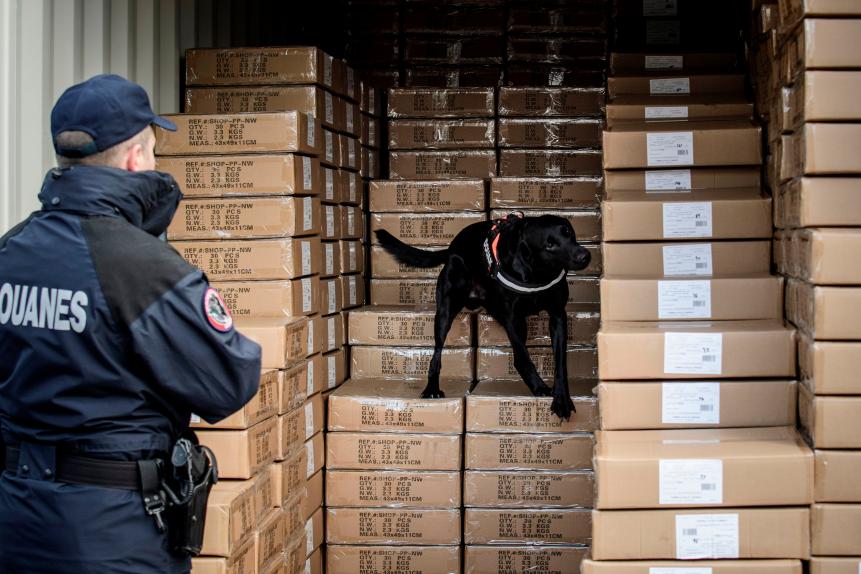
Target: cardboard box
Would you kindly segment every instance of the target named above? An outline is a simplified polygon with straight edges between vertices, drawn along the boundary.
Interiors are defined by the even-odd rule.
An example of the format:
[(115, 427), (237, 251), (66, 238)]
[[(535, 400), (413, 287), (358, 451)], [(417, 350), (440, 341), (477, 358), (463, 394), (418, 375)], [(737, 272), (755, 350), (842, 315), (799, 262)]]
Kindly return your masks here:
[(279, 387), (281, 383), (278, 370), (262, 370), (259, 382), (259, 390), (243, 407), (234, 413), (214, 424), (210, 424), (202, 420), (199, 416), (192, 414), (190, 424), (191, 428), (210, 429), (234, 429), (238, 430), (247, 429), (260, 422), (277, 414), (279, 406)]
[(341, 167), (346, 170), (356, 170), (351, 173), (355, 173), (361, 168), (361, 145), (357, 139), (346, 134), (340, 134)]
[(857, 251), (861, 246), (861, 230), (853, 229), (798, 229), (789, 234), (790, 248), (786, 263), (790, 264), (782, 270), (787, 274), (814, 284), (823, 285), (861, 285), (861, 271), (855, 263)]
[(360, 98), (361, 96), (360, 107), (361, 111), (379, 119), (383, 114), (381, 90), (370, 83), (366, 79), (362, 79), (359, 84), (360, 88)]
[(280, 478), (277, 467), (278, 463), (274, 463), (269, 465), (253, 478), (254, 486), (255, 510), (260, 517), (265, 516), (271, 509), (281, 507), (283, 502), (280, 498)]
[(569, 275), (567, 279), (569, 291), (569, 296), (568, 305), (578, 305), (583, 304), (596, 305), (600, 303), (599, 284), (599, 279), (592, 277), (571, 276)]
[(850, 558), (839, 558), (831, 557), (827, 558), (819, 557), (812, 557), (809, 563), (809, 570), (810, 574), (856, 574), (857, 569), (861, 566), (861, 561), (858, 557)]
[(534, 397), (522, 381), (494, 381), (481, 381), (466, 399), (466, 431), (471, 432), (498, 432), (513, 433), (518, 432), (531, 433), (592, 432), (598, 428), (598, 409), (595, 397), (574, 396), (575, 411), (569, 420), (561, 420), (550, 411), (552, 397)]
[(322, 262), (319, 238), (309, 237), (305, 238), (267, 239), (250, 241), (240, 240), (180, 241), (172, 242), (172, 246), (192, 265), (201, 268), (211, 281), (242, 280), (278, 280), (291, 279), (319, 273)]
[(514, 85), (533, 86), (568, 87), (599, 88), (604, 86), (604, 73), (602, 64), (596, 64), (593, 70), (578, 66), (572, 67), (559, 66), (552, 64), (522, 64), (513, 61), (507, 67), (505, 81)]
[(792, 426), (749, 429), (716, 429), (621, 431), (599, 431), (596, 435), (595, 466), (597, 484), (596, 509), (620, 509), (680, 507), (724, 507), (809, 505), (813, 499), (813, 454)]
[(568, 507), (591, 508), (594, 504), (594, 473), (590, 471), (555, 471), (466, 471), (463, 478), (464, 498), (464, 506), (471, 507), (533, 508)]
[(503, 87), (499, 90), (499, 99), (498, 112), (499, 116), (535, 116), (539, 117), (556, 116), (598, 117), (602, 115), (604, 107), (605, 92), (603, 88), (572, 88), (550, 87), (531, 87), (527, 88)]
[[(427, 268), (420, 268), (400, 263), (382, 247), (378, 245), (370, 245), (370, 254), (371, 276), (374, 279), (436, 279), (443, 265), (435, 267)], [(423, 249), (432, 250), (440, 250), (444, 247), (423, 247)]]
[[(312, 516), (308, 518), (305, 527), (305, 548), (300, 549), (308, 556), (312, 556), (315, 554), (319, 554), (318, 549), (320, 549), (324, 543), (325, 539), (325, 512), (322, 506), (317, 506)], [(322, 486), (322, 481), (323, 473), (319, 473), (314, 477), (319, 477)], [(304, 573), (304, 570), (299, 571)]]
[(853, 342), (817, 342), (801, 333), (799, 337), (798, 356), (799, 378), (805, 381), (806, 385), (818, 395), (861, 395), (861, 382), (857, 375), (861, 366), (861, 343)]
[(466, 382), (441, 382), (441, 388), (446, 397), (432, 400), (420, 398), (426, 382), (420, 381), (352, 380), (330, 396), (328, 406), (328, 431), (383, 432), (415, 432), (448, 434), (463, 432), (464, 397), (471, 386)]
[(697, 279), (681, 278), (654, 279), (605, 275), (601, 281), (601, 316), (604, 321), (621, 321), (696, 320), (708, 319), (713, 320), (779, 319), (783, 317), (783, 278), (772, 275), (759, 275)]
[[(600, 323), (600, 313), (597, 307), (589, 305), (579, 305), (573, 307), (569, 306), (567, 313), (567, 340), (570, 345), (595, 345), (597, 334)], [(503, 327), (490, 316), (481, 312), (477, 317), (478, 347), (510, 346), (510, 340)], [(527, 346), (547, 346), (551, 345), (549, 325), (549, 318), (546, 312), (542, 312), (538, 315), (533, 315), (527, 318), (527, 337), (525, 342)]]
[(653, 193), (630, 191), (609, 191), (602, 206), (603, 234), (605, 241), (701, 239), (749, 239), (770, 238), (772, 234), (771, 209), (771, 199), (756, 189), (727, 189), (723, 190), (701, 190), (682, 193)]
[(814, 504), (811, 509), (811, 516), (812, 552), (817, 555), (828, 556), (861, 556), (861, 504)]
[(368, 115), (362, 114), (361, 117), (361, 144), (373, 148), (379, 148), (381, 143), (380, 132), (380, 121)]
[(592, 468), (593, 435), (585, 433), (566, 433), (562, 434), (544, 433), (538, 434), (466, 433), (464, 468), (475, 470), (531, 470), (535, 469), (565, 471)]
[[(797, 46), (795, 50), (787, 51), (788, 64), (787, 79), (793, 78), (803, 70), (826, 69), (834, 70), (843, 69), (857, 69), (861, 63), (854, 44), (845, 42), (847, 38), (857, 38), (861, 28), (861, 20), (857, 19), (810, 18), (805, 20), (796, 31)], [(852, 5), (852, 15), (858, 15), (857, 6)]]
[(363, 246), (359, 240), (344, 240), (340, 242), (341, 254), (341, 266), (340, 270), (342, 275), (347, 274), (360, 273), (364, 271), (365, 254), (363, 250)]
[(370, 304), (384, 306), (396, 305), (411, 306), (435, 306), (436, 279), (374, 279), (370, 280)]
[[(351, 363), (350, 372), (353, 379), (425, 380), (434, 351), (432, 347), (398, 347), (376, 346), (357, 346), (351, 348)], [(439, 380), (451, 382), (471, 381), (475, 374), (475, 354), (473, 348), (444, 348), (441, 353), (442, 367)]]
[(790, 30), (795, 25), (804, 17), (837, 16), (850, 16), (861, 15), (858, 6), (850, 0), (784, 0), (779, 3), (779, 13), (781, 26), (786, 30)]
[(464, 516), (464, 540), (466, 544), (570, 544), (589, 545), (591, 538), (591, 511), (586, 509), (498, 509), (466, 508)]
[(806, 122), (820, 122), (853, 120), (858, 121), (861, 117), (852, 100), (851, 94), (861, 88), (857, 73), (850, 71), (826, 71), (808, 71), (802, 75), (791, 89), (789, 99), (790, 107), (788, 111), (791, 128), (797, 128)]
[(278, 448), (276, 456), (276, 460), (281, 461), (291, 458), (297, 452), (301, 450), (310, 433), (306, 433), (307, 426), (309, 422), (313, 425), (314, 421), (308, 421), (306, 418), (306, 410), (303, 405), (284, 415), (278, 416)]
[(786, 301), (786, 318), (815, 340), (854, 340), (861, 339), (861, 327), (859, 327), (859, 305), (861, 305), (861, 289), (853, 287), (836, 287), (816, 286), (792, 278), (787, 282)]
[(309, 381), (313, 381), (313, 373), (309, 378), (309, 370), (314, 369), (311, 364), (317, 362), (319, 355), (315, 355), (286, 370), (279, 371), (278, 411), (278, 415), (285, 414), (303, 405), (308, 395), (306, 390), (310, 389), (313, 390), (313, 386), (309, 385)]
[(704, 277), (742, 275), (767, 274), (771, 268), (771, 241), (718, 241), (703, 243), (626, 243), (606, 242), (602, 244), (603, 271), (606, 276), (621, 275), (646, 278), (684, 276), (700, 276)]
[(479, 148), (493, 148), (496, 143), (496, 132), (493, 120), (393, 120), (389, 121), (388, 140), (389, 149), (456, 149)]
[(361, 154), (361, 164), (360, 173), (361, 177), (368, 179), (379, 179), (382, 177), (380, 163), (379, 151), (372, 148), (362, 147)]
[(799, 423), (804, 432), (810, 439), (811, 444), (816, 448), (836, 449), (861, 448), (861, 396), (814, 396), (805, 385), (799, 385)]
[(580, 563), (588, 553), (588, 549), (584, 547), (567, 546), (501, 546), (493, 545), (483, 546), (472, 545), (466, 546), (464, 557), (465, 563), (464, 570), (465, 574), (502, 574), (506, 572), (566, 572), (570, 571), (579, 572)]
[(695, 573), (697, 569), (714, 574), (740, 574), (744, 573), (775, 574), (802, 574), (802, 563), (797, 560), (733, 560), (711, 561), (696, 561), (696, 567), (692, 567), (690, 562), (680, 561), (595, 561), (587, 559), (582, 562), (581, 569), (582, 574), (651, 574), (655, 572), (681, 572), (690, 571)]
[(345, 334), (345, 326), (343, 314), (336, 314), (322, 318), (323, 326), (324, 324), (323, 352), (328, 352), (337, 350), (343, 347), (346, 339)]
[[(476, 375), (480, 381), (523, 381), (521, 376), (514, 364), (514, 354), (510, 346), (491, 348), (479, 348), (477, 356)], [(590, 389), (597, 374), (597, 360), (594, 347), (581, 347), (569, 346), (566, 351), (566, 359), (569, 383), (576, 385), (579, 379), (589, 380), (587, 384)], [(535, 366), (539, 375), (551, 386), (554, 379), (555, 367), (555, 357), (551, 347), (529, 347), (529, 355)]]
[(245, 197), (275, 195), (319, 195), (320, 189), (318, 160), (312, 157), (289, 154), (276, 155), (177, 156), (162, 156), (157, 158), (156, 170), (172, 174), (186, 198), (205, 197), (227, 197), (240, 196)]
[(323, 551), (317, 548), (307, 559), (304, 568), (300, 572), (307, 574), (323, 574), (324, 570), (324, 564)]
[(331, 574), (362, 574), (366, 568), (381, 574), (393, 574), (401, 569), (417, 574), (461, 574), (461, 548), (457, 546), (383, 546), (361, 545), (344, 546), (329, 544), (326, 550), (326, 573)]
[(496, 155), (494, 151), (476, 150), (464, 151), (392, 151), (389, 155), (389, 171), (391, 180), (417, 180), (489, 178), (496, 175), (497, 167)]
[(434, 36), (426, 37), (409, 35), (406, 40), (404, 55), (405, 61), (438, 64), (464, 64), (468, 63), (477, 64), (502, 64), (502, 57), (503, 43), (501, 37), (497, 36), (453, 37), (449, 38)]
[(606, 38), (568, 37), (534, 37), (509, 35), (507, 44), (508, 62), (521, 62), (543, 64), (553, 64), (572, 67), (579, 58), (579, 65), (587, 69), (603, 66), (606, 60), (607, 42)]
[(213, 49), (194, 49), (186, 51), (186, 85), (251, 84), (319, 84), (331, 88), (336, 87), (333, 71), (333, 58), (316, 47), (263, 47), (257, 48)]
[[(601, 214), (596, 210), (570, 210), (566, 209), (556, 210), (533, 210), (531, 209), (522, 211), (525, 216), (530, 217), (539, 217), (543, 215), (553, 215), (565, 218), (569, 220), (574, 228), (578, 242), (585, 242), (600, 241), (601, 237)], [(490, 212), (490, 219), (505, 218), (510, 212), (506, 210), (495, 209)], [(585, 272), (579, 272), (578, 273), (585, 274)]]
[[(505, 149), (500, 152), (499, 176), (530, 177), (592, 176), (598, 176), (602, 174), (601, 163), (602, 152), (598, 150), (539, 150)], [(486, 177), (490, 177), (497, 174), (493, 173)]]
[(246, 430), (198, 430), (197, 435), (201, 443), (212, 449), (218, 461), (220, 478), (249, 479), (261, 469), (274, 461), (276, 455), (278, 430), (275, 418), (270, 418)]
[(324, 433), (320, 432), (306, 442), (305, 445), (307, 464), (307, 470), (306, 479), (309, 479), (324, 467), (326, 454), (326, 447), (324, 443)]
[(487, 221), (485, 213), (466, 213), (372, 213), (370, 217), (372, 235), (382, 229), (387, 231), (402, 241), (412, 245), (448, 245), (460, 231), (470, 225)]
[(345, 506), (374, 507), (385, 507), (452, 508), (461, 507), (461, 472), (369, 471), (329, 470), (326, 474), (326, 506), (331, 507)]
[[(434, 323), (435, 309), (431, 307), (414, 309), (392, 306), (368, 306), (349, 312), (349, 344), (355, 345), (433, 346), (434, 341)], [(454, 318), (445, 343), (446, 347), (463, 347), (471, 345), (472, 337), (472, 328), (471, 314), (461, 313)]]
[(810, 554), (810, 508), (780, 508), (771, 508), (663, 510), (598, 510), (593, 512), (592, 560), (715, 559), (726, 558), (759, 559), (782, 558), (807, 559)]
[(598, 177), (542, 178), (528, 178), (500, 177), (491, 179), (489, 208), (494, 209), (533, 208), (542, 209), (591, 209), (600, 207), (600, 202), (603, 195), (603, 180)]
[(342, 294), (343, 285), (340, 276), (321, 280), (322, 312), (328, 314), (332, 314), (341, 312), (343, 308), (343, 292)]
[(341, 170), (342, 184), (344, 191), (341, 198), (343, 204), (352, 205), (356, 205), (360, 207), (364, 205), (363, 189), (361, 179), (358, 173), (353, 171)]
[(755, 321), (651, 322), (605, 322), (598, 336), (599, 376), (602, 380), (669, 379), (696, 378), (795, 377), (795, 331), (779, 320), (759, 320)]
[(341, 141), (339, 135), (329, 128), (323, 128), (323, 151), (320, 156), (320, 163), (333, 168), (342, 167), (342, 158), (340, 145)]
[(326, 381), (327, 389), (331, 390), (335, 388), (345, 381), (347, 375), (346, 354), (342, 348), (337, 350), (323, 355), (326, 369)]
[(603, 120), (586, 118), (532, 119), (511, 119), (503, 118), (498, 120), (499, 140), (499, 148), (516, 147), (561, 148), (600, 148), (602, 141), (601, 135), (603, 124)]
[(736, 54), (731, 52), (723, 53), (687, 53), (683, 54), (620, 52), (610, 52), (610, 72), (614, 75), (623, 75), (629, 73), (642, 73), (659, 74), (664, 73), (668, 70), (688, 72), (726, 72), (735, 70), (738, 64)]
[(301, 112), (279, 112), (228, 114), (170, 114), (165, 116), (176, 124), (178, 129), (174, 132), (156, 128), (156, 154), (161, 155), (260, 153), (289, 153), (296, 152), (316, 156), (322, 151), (322, 137), (319, 126), (313, 117)]
[(263, 521), (255, 534), (255, 540), (257, 559), (257, 568), (258, 572), (265, 571), (282, 555), (285, 545), (286, 535), (285, 537), (286, 527), (285, 516), (282, 509), (273, 509), (270, 513)]
[(426, 87), (431, 86), (440, 88), (493, 87), (498, 86), (502, 81), (503, 70), (500, 66), (490, 67), (466, 67), (444, 68), (437, 66), (417, 66), (405, 68), (404, 85), (408, 87)]
[(256, 512), (254, 504), (254, 481), (233, 482), (229, 481), (221, 481), (212, 488), (207, 504), (207, 517), (201, 550), (205, 555), (231, 557), (245, 553), (244, 541), (253, 535), (255, 525), (260, 517)]
[(601, 428), (607, 430), (667, 429), (677, 428), (756, 427), (787, 426), (795, 424), (797, 404), (797, 384), (793, 381), (654, 382), (601, 382), (597, 389), (601, 418)]
[(328, 434), (326, 463), (327, 469), (384, 470), (395, 469), (457, 471), (461, 468), (461, 449), (462, 441), (460, 435), (385, 433), (366, 433), (338, 432)]
[(860, 178), (838, 178), (804, 177), (791, 180), (782, 185), (775, 195), (775, 225), (782, 228), (844, 226), (861, 226), (861, 203), (858, 199), (856, 191), (861, 183)]
[(300, 448), (286, 460), (277, 462), (272, 466), (270, 471), (274, 488), (274, 498), (277, 502), (277, 506), (290, 506), (307, 496), (306, 479), (308, 463), (306, 449)]
[(340, 244), (336, 241), (322, 241), (322, 247), (323, 257), (322, 268), (320, 273), (321, 277), (329, 279), (339, 275), (340, 271)]
[(861, 451), (843, 450), (815, 450), (815, 502), (861, 502), (861, 483), (856, 478), (861, 470)]
[(309, 356), (308, 341), (308, 319), (304, 317), (295, 318), (276, 318), (242, 319), (237, 322), (237, 328), (244, 335), (261, 346), (262, 352), (262, 368), (267, 369), (271, 368), (286, 369), (302, 361)]
[(633, 95), (691, 95), (695, 96), (706, 95), (714, 95), (738, 97), (745, 97), (745, 76), (741, 74), (692, 74), (688, 75), (668, 74), (664, 76), (646, 75), (615, 75), (607, 77), (608, 95), (610, 101), (620, 96)]
[(354, 206), (341, 205), (341, 212), (342, 217), (341, 226), (341, 239), (361, 239), (364, 235), (364, 219), (362, 210)]
[(255, 574), (255, 552), (256, 548), (252, 537), (244, 543), (230, 558), (207, 556), (199, 556), (192, 558), (191, 562), (192, 570), (197, 574)]
[(750, 120), (753, 116), (753, 104), (741, 98), (718, 96), (687, 96), (682, 98), (674, 95), (665, 96), (620, 96), (607, 104), (606, 111), (608, 125), (621, 125), (628, 122), (643, 122), (675, 120), (689, 120), (693, 121), (712, 120)]
[(461, 544), (461, 513), (459, 509), (421, 509), (399, 508), (372, 509), (354, 508), (336, 508), (328, 507), (326, 523), (327, 527), (326, 540), (328, 544), (390, 544), (394, 545), (407, 544), (446, 545)]
[(330, 165), (326, 165), (320, 164), (321, 174), (320, 178), (322, 182), (321, 201), (328, 203), (339, 203), (343, 197), (342, 188), (342, 180), (339, 175), (339, 171)]
[(338, 279), (342, 284), (341, 290), (343, 298), (342, 303), (342, 309), (351, 309), (365, 304), (364, 281), (362, 275), (343, 275)]
[(409, 89), (390, 89), (388, 96), (388, 118), (443, 118), (494, 117), (494, 90), (490, 88), (460, 88), (443, 90), (431, 88), (413, 88)]
[(314, 314), (319, 311), (320, 281), (318, 277), (312, 276), (286, 281), (238, 281), (216, 282), (211, 285), (218, 290), (234, 317), (288, 317)]
[(370, 213), (387, 212), (446, 212), (485, 211), (484, 181), (476, 180), (424, 181), (406, 181), (388, 180), (370, 181), (368, 191)]
[(673, 169), (608, 171), (604, 173), (606, 191), (675, 191), (679, 190), (753, 188), (760, 188), (761, 181), (760, 167), (748, 166), (746, 167), (704, 167)]
[(861, 173), (861, 161), (850, 150), (861, 143), (861, 124), (833, 123), (806, 123), (784, 141), (784, 145), (788, 146), (780, 169), (781, 180), (810, 175), (840, 175), (844, 174), (855, 175)]

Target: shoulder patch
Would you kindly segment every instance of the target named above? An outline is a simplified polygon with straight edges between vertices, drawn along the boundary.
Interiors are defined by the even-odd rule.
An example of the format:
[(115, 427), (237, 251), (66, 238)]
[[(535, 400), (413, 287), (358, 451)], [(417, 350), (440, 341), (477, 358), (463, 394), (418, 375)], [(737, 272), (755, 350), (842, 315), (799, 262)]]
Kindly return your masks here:
[(210, 287), (204, 292), (203, 303), (203, 307), (204, 313), (211, 327), (220, 332), (229, 332), (233, 327), (233, 320), (228, 308), (220, 294), (215, 288)]

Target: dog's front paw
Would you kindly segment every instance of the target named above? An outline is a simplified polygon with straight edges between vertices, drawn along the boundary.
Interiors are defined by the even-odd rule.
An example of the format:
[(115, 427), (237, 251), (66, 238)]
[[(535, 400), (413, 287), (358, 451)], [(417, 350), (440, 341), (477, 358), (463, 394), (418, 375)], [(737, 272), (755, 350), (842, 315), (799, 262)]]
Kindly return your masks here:
[(426, 389), (421, 393), (421, 398), (428, 399), (436, 399), (445, 398), (445, 393), (439, 389)]
[(566, 421), (570, 419), (572, 413), (576, 412), (576, 408), (570, 396), (553, 395), (555, 396), (551, 404), (551, 411), (561, 419)]

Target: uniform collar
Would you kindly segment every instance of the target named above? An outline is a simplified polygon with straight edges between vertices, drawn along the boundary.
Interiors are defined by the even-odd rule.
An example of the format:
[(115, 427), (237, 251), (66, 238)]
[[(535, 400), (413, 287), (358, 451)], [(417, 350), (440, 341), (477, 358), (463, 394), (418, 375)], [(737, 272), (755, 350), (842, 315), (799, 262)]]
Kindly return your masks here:
[(61, 169), (57, 168), (50, 170), (45, 177), (39, 197), (43, 211), (64, 211), (84, 215), (96, 215), (122, 217), (135, 226), (157, 236), (163, 233), (173, 217), (182, 194), (173, 178), (168, 174), (154, 171), (132, 172), (110, 167), (80, 165)]

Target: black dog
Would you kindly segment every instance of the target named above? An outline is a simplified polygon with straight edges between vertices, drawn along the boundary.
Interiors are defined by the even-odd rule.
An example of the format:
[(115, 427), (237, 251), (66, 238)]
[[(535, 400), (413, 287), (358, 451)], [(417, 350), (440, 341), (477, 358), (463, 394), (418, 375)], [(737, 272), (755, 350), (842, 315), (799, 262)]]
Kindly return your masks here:
[[(551, 409), (560, 418), (568, 419), (574, 409), (567, 382), (567, 325), (566, 306), (568, 299), (567, 271), (585, 269), (591, 260), (589, 252), (577, 243), (574, 229), (567, 219), (556, 216), (524, 217), (518, 213), (503, 219), (472, 224), (459, 232), (448, 248), (440, 251), (426, 251), (407, 245), (385, 230), (376, 230), (376, 237), (383, 248), (402, 264), (423, 268), (443, 266), (438, 278), (436, 290), (436, 311), (434, 328), (435, 348), (429, 368), (428, 383), (421, 397), (436, 398), (445, 396), (439, 388), (442, 349), (454, 317), (465, 307), (471, 310), (482, 307), (505, 329), (513, 348), (515, 368), (535, 396), (554, 396)], [(528, 354), (526, 346), (527, 317), (543, 310), (548, 312), (555, 366), (553, 391), (542, 380)]]

